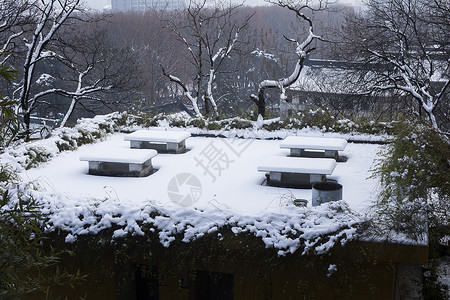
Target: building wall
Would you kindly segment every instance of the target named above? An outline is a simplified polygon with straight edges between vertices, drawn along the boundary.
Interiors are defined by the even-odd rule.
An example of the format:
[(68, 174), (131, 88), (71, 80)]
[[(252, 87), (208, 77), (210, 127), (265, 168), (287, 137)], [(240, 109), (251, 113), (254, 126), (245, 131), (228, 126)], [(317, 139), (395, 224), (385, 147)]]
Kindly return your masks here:
[(112, 0), (111, 2), (113, 11), (145, 11), (149, 9), (153, 9), (162, 10), (166, 9), (169, 10), (179, 10), (183, 9), (185, 4), (184, 0)]
[[(382, 243), (358, 242), (349, 243), (342, 247), (338, 247), (327, 255), (303, 255), (299, 252), (279, 258), (275, 249), (266, 249), (262, 241), (250, 236), (238, 239), (233, 235), (224, 233), (223, 240), (217, 242), (217, 237), (204, 237), (197, 241), (189, 243), (181, 242), (166, 248), (156, 242), (133, 240), (125, 247), (110, 245), (88, 247), (83, 243), (72, 249), (74, 254), (63, 261), (65, 270), (73, 271), (80, 270), (82, 274), (88, 274), (87, 279), (74, 289), (67, 287), (55, 290), (54, 296), (68, 297), (68, 299), (91, 299), (142, 300), (146, 299), (189, 300), (197, 299), (248, 300), (269, 299), (273, 300), (302, 299), (335, 299), (352, 300), (367, 299), (371, 300), (402, 299), (410, 294), (411, 287), (405, 292), (405, 283), (414, 283), (413, 277), (407, 275), (409, 282), (405, 281), (405, 273), (412, 269), (421, 269), (420, 265), (428, 262), (428, 247)], [(338, 269), (331, 274), (329, 270), (329, 264), (336, 264)], [(43, 299), (41, 294), (26, 299)]]

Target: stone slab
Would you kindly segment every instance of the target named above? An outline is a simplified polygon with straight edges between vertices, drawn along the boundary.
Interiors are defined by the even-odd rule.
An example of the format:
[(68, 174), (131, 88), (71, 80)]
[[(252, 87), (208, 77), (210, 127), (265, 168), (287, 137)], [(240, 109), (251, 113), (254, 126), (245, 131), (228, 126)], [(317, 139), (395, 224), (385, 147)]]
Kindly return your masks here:
[(147, 130), (138, 130), (134, 132), (125, 136), (124, 139), (126, 141), (143, 141), (155, 143), (179, 143), (185, 140), (191, 136), (190, 132), (180, 131), (169, 131)]
[(331, 159), (319, 158), (307, 158), (301, 157), (297, 158), (278, 156), (274, 156), (272, 157), (268, 157), (261, 161), (257, 169), (258, 171), (263, 172), (274, 172), (291, 173), (308, 174), (331, 175), (335, 168), (337, 164), (335, 160)]
[(347, 140), (340, 138), (326, 138), (314, 137), (292, 136), (287, 136), (280, 144), (280, 148), (287, 148), (291, 149), (292, 148), (310, 150), (323, 150), (323, 151), (327, 150), (340, 151), (344, 150), (347, 144)]

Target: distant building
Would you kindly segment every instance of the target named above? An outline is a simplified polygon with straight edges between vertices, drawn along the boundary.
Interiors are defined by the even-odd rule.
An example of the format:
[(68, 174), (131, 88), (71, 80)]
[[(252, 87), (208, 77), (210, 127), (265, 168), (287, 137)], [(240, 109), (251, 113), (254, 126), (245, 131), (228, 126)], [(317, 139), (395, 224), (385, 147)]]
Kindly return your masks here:
[(116, 12), (121, 11), (145, 11), (150, 9), (163, 10), (180, 10), (184, 9), (185, 5), (185, 0), (111, 0), (112, 10)]

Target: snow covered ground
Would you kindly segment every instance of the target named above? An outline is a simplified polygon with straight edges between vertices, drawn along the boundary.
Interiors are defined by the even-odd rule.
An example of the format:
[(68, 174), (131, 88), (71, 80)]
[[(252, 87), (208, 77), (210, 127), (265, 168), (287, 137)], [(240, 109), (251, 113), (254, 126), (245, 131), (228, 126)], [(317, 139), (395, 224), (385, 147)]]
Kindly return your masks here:
[[(108, 153), (129, 148), (129, 142), (124, 141), (124, 134), (119, 133), (111, 136), (105, 141), (80, 147), (78, 151), (62, 153), (50, 162), (25, 172), (23, 176), (28, 180), (38, 180), (47, 191), (64, 194), (76, 198), (95, 198), (99, 199), (108, 198), (129, 203), (136, 207), (140, 207), (150, 204), (160, 207), (179, 207), (169, 192), (176, 192), (168, 184), (179, 174), (191, 174), (198, 179), (197, 183), (179, 182), (180, 189), (178, 193), (182, 196), (192, 194), (190, 199), (194, 206), (200, 209), (214, 208), (231, 210), (244, 214), (251, 214), (263, 211), (274, 211), (289, 204), (289, 199), (307, 199), (311, 206), (311, 189), (290, 189), (266, 186), (264, 173), (257, 171), (258, 162), (269, 156), (288, 156), (289, 150), (279, 148), (281, 140), (259, 140), (192, 137), (186, 141), (188, 152), (184, 154), (159, 154), (151, 160), (157, 172), (147, 177), (141, 178), (109, 177), (88, 175), (88, 162), (78, 160), (80, 156), (92, 153)], [(343, 197), (353, 210), (361, 212), (373, 203), (377, 181), (369, 178), (379, 145), (371, 144), (349, 144), (341, 154), (349, 157), (346, 163), (339, 163), (330, 178), (336, 180), (343, 185)]]
[[(115, 225), (111, 238), (115, 239), (131, 234), (145, 234), (142, 228), (144, 224), (159, 236), (159, 242), (168, 247), (179, 236), (186, 243), (207, 234), (217, 234), (218, 239), (222, 239), (221, 228), (226, 227), (235, 234), (249, 233), (261, 238), (267, 247), (278, 249), (279, 255), (297, 251), (320, 253), (326, 252), (337, 243), (342, 244), (355, 238), (358, 224), (367, 219), (366, 214), (376, 198), (378, 183), (376, 179), (369, 178), (380, 146), (376, 144), (351, 143), (339, 154), (348, 157), (347, 162), (339, 162), (330, 178), (343, 184), (343, 200), (314, 207), (311, 205), (312, 189), (291, 189), (265, 186), (265, 173), (257, 171), (258, 163), (268, 156), (288, 156), (289, 150), (280, 148), (281, 138), (291, 135), (341, 137), (347, 138), (351, 135), (323, 134), (318, 130), (284, 130), (269, 132), (257, 128), (219, 133), (230, 138), (206, 137), (191, 137), (185, 142), (188, 150), (185, 154), (159, 154), (151, 160), (156, 172), (147, 177), (139, 178), (94, 176), (88, 174), (88, 162), (79, 160), (80, 156), (92, 153), (110, 153), (129, 148), (129, 142), (124, 141), (124, 133), (115, 133), (107, 136), (104, 140), (79, 147), (74, 151), (59, 151), (55, 144), (67, 143), (64, 137), (80, 138), (96, 132), (100, 127), (104, 127), (120, 115), (114, 114), (83, 120), (73, 129), (65, 129), (48, 139), (24, 144), (8, 150), (0, 156), (1, 164), (8, 164), (22, 177), (22, 182), (9, 190), (13, 200), (7, 205), (12, 208), (24, 192), (41, 204), (43, 212), (48, 214), (48, 230), (58, 228), (66, 233), (66, 242), (74, 242), (79, 235), (96, 234)], [(37, 167), (25, 170), (30, 161), (25, 154), (36, 151), (52, 158)], [(383, 138), (374, 136), (355, 135), (350, 137), (354, 140), (378, 140)], [(293, 199), (308, 199), (308, 207), (297, 207), (293, 205)], [(193, 134), (204, 133), (195, 128), (187, 128)], [(159, 131), (169, 127), (160, 124)], [(31, 183), (36, 189), (26, 188)], [(232, 138), (242, 135), (249, 138)], [(186, 130), (179, 127), (170, 130)]]

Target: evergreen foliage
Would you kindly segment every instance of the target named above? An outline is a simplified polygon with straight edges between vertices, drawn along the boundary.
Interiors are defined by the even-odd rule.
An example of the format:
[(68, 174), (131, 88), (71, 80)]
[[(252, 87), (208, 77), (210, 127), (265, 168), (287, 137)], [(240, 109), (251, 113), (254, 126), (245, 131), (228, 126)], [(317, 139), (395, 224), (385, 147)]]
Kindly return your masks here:
[[(58, 266), (61, 258), (70, 253), (63, 250), (55, 249), (46, 243), (47, 238), (43, 228), (46, 216), (42, 212), (38, 204), (32, 199), (22, 199), (12, 207), (8, 207), (10, 197), (7, 190), (2, 190), (0, 204), (3, 208), (0, 212), (0, 299), (21, 299), (28, 295), (40, 293), (51, 299), (51, 294), (54, 287), (68, 284), (73, 288), (85, 278), (78, 272), (73, 274), (65, 270), (61, 270)], [(3, 169), (1, 173), (3, 178), (8, 177), (7, 172)]]
[[(52, 288), (59, 285), (68, 284), (73, 287), (84, 278), (78, 271), (74, 274), (60, 269), (58, 265), (62, 256), (69, 253), (64, 250), (56, 250), (46, 243), (45, 225), (46, 215), (42, 212), (41, 208), (33, 198), (24, 195), (15, 201), (11, 201), (11, 195), (9, 191), (18, 182), (15, 173), (6, 165), (0, 165), (0, 299), (21, 299), (33, 293), (40, 293), (45, 294), (47, 299), (51, 298)], [(18, 118), (13, 109), (15, 103), (5, 98), (1, 98), (0, 138), (4, 147), (13, 138), (18, 129)], [(6, 66), (0, 66), (0, 77), (9, 84), (16, 73), (13, 69)], [(45, 153), (40, 151), (29, 151), (34, 155), (33, 160), (41, 161), (40, 154)]]
[[(16, 102), (4, 96), (0, 92), (0, 151), (3, 147), (7, 147), (19, 130), (19, 122), (14, 110), (14, 106)], [(7, 83), (11, 84), (15, 77), (17, 72), (9, 66), (4, 65), (0, 65), (0, 78)]]
[(446, 234), (450, 234), (450, 164), (449, 160), (450, 154), (450, 146), (447, 140), (438, 132), (420, 123), (401, 123), (396, 128), (395, 136), (390, 144), (381, 153), (382, 158), (378, 162), (374, 176), (379, 176), (382, 188), (377, 206), (380, 217), (380, 222), (395, 232), (402, 232), (414, 237), (419, 238), (430, 228), (446, 226)]

